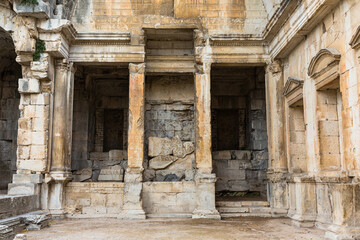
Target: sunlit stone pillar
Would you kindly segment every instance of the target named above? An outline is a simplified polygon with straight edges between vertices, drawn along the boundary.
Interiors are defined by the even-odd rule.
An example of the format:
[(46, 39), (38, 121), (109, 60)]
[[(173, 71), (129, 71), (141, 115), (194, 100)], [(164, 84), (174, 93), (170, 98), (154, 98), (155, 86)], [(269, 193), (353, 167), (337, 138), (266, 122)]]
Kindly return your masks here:
[(129, 64), (129, 70), (130, 74), (129, 81), (129, 118), (128, 141), (128, 164), (124, 180), (125, 184), (124, 189), (124, 202), (123, 209), (119, 217), (122, 219), (145, 219), (146, 216), (142, 206), (142, 196), (141, 198), (142, 189), (144, 153), (144, 132), (145, 82), (145, 63), (140, 64)]
[(65, 213), (64, 209), (65, 201), (64, 191), (66, 183), (71, 180), (71, 154), (72, 132), (73, 97), (74, 79), (74, 69), (73, 64), (63, 60), (56, 63), (55, 71), (54, 94), (53, 112), (52, 133), (52, 141), (50, 174), (48, 178), (49, 187), (48, 198), (48, 207), (53, 217), (58, 218), (64, 217)]
[(195, 111), (196, 137), (195, 141), (196, 148), (195, 152), (196, 156), (196, 165), (197, 171), (195, 179), (196, 183), (197, 199), (197, 207), (193, 213), (192, 218), (203, 218), (220, 219), (220, 216), (215, 207), (215, 184), (216, 178), (212, 171), (211, 137), (211, 81), (210, 75), (211, 67), (211, 63), (204, 63), (201, 65), (197, 65), (197, 70), (195, 74), (195, 91), (196, 99), (195, 105), (196, 113)]
[(287, 168), (285, 136), (284, 132), (285, 128), (284, 114), (285, 110), (284, 105), (283, 89), (284, 85), (283, 67), (281, 61), (275, 60), (266, 67), (266, 100), (267, 122), (268, 144), (269, 153), (268, 174), (269, 185), (268, 186), (268, 200), (269, 200), (273, 211), (273, 215), (286, 215), (288, 207), (288, 186), (286, 181), (287, 173)]

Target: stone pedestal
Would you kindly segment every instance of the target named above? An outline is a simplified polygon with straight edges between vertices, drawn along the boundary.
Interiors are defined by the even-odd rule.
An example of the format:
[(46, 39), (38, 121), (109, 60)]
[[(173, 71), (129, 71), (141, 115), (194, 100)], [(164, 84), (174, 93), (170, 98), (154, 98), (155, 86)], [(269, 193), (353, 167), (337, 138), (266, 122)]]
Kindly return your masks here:
[(215, 185), (216, 179), (215, 174), (209, 173), (200, 173), (198, 172), (195, 179), (196, 183), (197, 208), (193, 211), (192, 218), (195, 219), (203, 218), (212, 219), (221, 219), (220, 215), (215, 206)]
[(292, 189), (295, 193), (295, 202), (296, 210), (294, 215), (290, 216), (294, 225), (300, 227), (312, 227), (314, 226), (317, 214), (317, 204), (316, 187), (315, 180), (310, 177), (294, 177), (294, 189)]
[(124, 191), (124, 202), (123, 209), (118, 218), (123, 219), (145, 219), (146, 216), (142, 206), (142, 189), (144, 153), (144, 133), (145, 87), (145, 64), (130, 64), (129, 67), (130, 74), (129, 83), (129, 118), (128, 141), (128, 167), (125, 175), (124, 184), (125, 182)]
[(70, 173), (57, 172), (52, 172), (51, 175), (51, 182), (49, 183), (48, 196), (48, 209), (53, 219), (60, 219), (65, 218), (65, 187), (68, 182), (71, 181)]
[(215, 206), (215, 188), (216, 176), (212, 172), (211, 136), (211, 93), (210, 89), (211, 81), (210, 75), (211, 65), (210, 63), (204, 63), (197, 66), (197, 71), (195, 75), (195, 89), (196, 93), (195, 114), (196, 133), (195, 144), (196, 166), (197, 170), (196, 177), (196, 186), (197, 206), (193, 213), (192, 218), (199, 218), (220, 219), (220, 215)]
[(134, 169), (128, 168), (125, 175), (124, 196), (124, 202), (123, 209), (118, 218), (121, 219), (146, 219), (146, 215), (143, 209), (142, 202), (142, 195), (141, 197), (143, 187), (142, 182), (143, 178), (142, 175), (143, 169)]

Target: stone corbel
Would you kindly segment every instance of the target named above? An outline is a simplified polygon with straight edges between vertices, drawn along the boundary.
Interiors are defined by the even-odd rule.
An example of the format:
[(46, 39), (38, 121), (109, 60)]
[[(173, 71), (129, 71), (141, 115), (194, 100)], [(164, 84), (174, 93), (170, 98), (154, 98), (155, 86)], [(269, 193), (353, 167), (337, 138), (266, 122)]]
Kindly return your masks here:
[(130, 75), (131, 74), (144, 74), (145, 72), (145, 63), (137, 64), (130, 63), (129, 66)]
[(281, 73), (283, 68), (283, 64), (281, 60), (275, 59), (277, 60), (272, 61), (268, 66), (268, 71), (272, 73), (274, 75)]

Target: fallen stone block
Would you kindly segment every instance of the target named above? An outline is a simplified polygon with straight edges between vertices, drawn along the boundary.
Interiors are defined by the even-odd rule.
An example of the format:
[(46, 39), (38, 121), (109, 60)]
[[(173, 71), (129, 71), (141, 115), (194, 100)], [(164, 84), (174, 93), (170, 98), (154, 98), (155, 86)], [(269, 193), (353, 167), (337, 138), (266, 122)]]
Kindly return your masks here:
[(14, 239), (15, 240), (27, 240), (27, 236), (24, 234), (17, 234)]
[(166, 155), (168, 156), (161, 155), (151, 159), (149, 165), (150, 168), (157, 170), (164, 169), (166, 168), (178, 159), (178, 157), (172, 156)]
[(182, 142), (179, 136), (174, 136), (176, 137), (172, 138), (171, 143), (173, 150), (173, 154), (175, 157), (184, 158), (186, 156), (186, 152)]
[(193, 143), (191, 142), (185, 142), (183, 145), (185, 150), (185, 154), (187, 155), (193, 153), (195, 149), (195, 147)]
[(24, 217), (24, 221), (27, 230), (40, 230), (44, 228), (49, 226), (50, 216), (49, 214), (40, 214), (36, 215), (27, 215)]
[(180, 158), (168, 166), (167, 169), (171, 170), (184, 169), (193, 169), (193, 166), (195, 162), (195, 154), (193, 153), (189, 155), (188, 155), (183, 158)]
[(76, 182), (83, 182), (88, 180), (92, 178), (92, 168), (84, 168), (86, 169), (82, 169), (77, 171), (73, 173), (73, 181)]
[(124, 171), (122, 167), (118, 165), (114, 165), (116, 166), (107, 166), (102, 168), (99, 175), (98, 180), (99, 181), (123, 181), (123, 176)]
[(10, 239), (8, 240), (12, 239), (13, 235), (14, 235), (13, 230), (12, 228), (5, 225), (0, 225), (0, 239)]
[(148, 151), (148, 155), (151, 157), (156, 157), (162, 155), (171, 155), (173, 152), (172, 140), (171, 140), (168, 138), (150, 137), (149, 138)]

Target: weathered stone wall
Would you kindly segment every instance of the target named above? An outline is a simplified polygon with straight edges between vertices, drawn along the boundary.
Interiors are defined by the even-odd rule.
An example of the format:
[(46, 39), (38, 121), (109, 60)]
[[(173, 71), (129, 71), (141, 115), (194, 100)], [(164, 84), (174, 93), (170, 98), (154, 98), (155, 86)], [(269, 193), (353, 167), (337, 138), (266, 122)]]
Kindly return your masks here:
[[(306, 221), (315, 222), (317, 226), (328, 230), (327, 237), (334, 239), (337, 235), (350, 236), (350, 228), (355, 227), (354, 223), (359, 220), (359, 211), (357, 206), (359, 182), (358, 178), (359, 164), (359, 121), (359, 49), (349, 44), (357, 31), (360, 24), (360, 4), (356, 1), (340, 1), (338, 5), (313, 28), (305, 38), (288, 55), (284, 60), (284, 84), (289, 77), (293, 77), (304, 80), (302, 89), (303, 109), (294, 110), (290, 105), (290, 116), (288, 130), (291, 156), (288, 160), (290, 171), (293, 166), (300, 168), (289, 176), (289, 216), (300, 222)], [(294, 19), (300, 19), (301, 13), (300, 8), (288, 22), (288, 29), (293, 29), (292, 23)], [(349, 226), (348, 233), (343, 229), (336, 229), (341, 225)], [(322, 80), (328, 84), (324, 86), (320, 84)], [(295, 149), (294, 143), (302, 145)], [(282, 38), (287, 34), (286, 30), (280, 37)], [(333, 61), (332, 65), (326, 65), (329, 61)], [(328, 52), (322, 56), (320, 52)], [(333, 79), (329, 73), (334, 73)], [(303, 116), (297, 111), (303, 111)], [(297, 131), (296, 136), (293, 130)]]
[(123, 32), (130, 30), (138, 34), (142, 33), (140, 28), (153, 26), (156, 24), (164, 25), (183, 24), (191, 24), (200, 25), (212, 32), (233, 33), (240, 33), (254, 34), (262, 32), (266, 24), (267, 14), (262, 1), (246, 0), (239, 0), (233, 1), (227, 0), (223, 1), (217, 0), (209, 2), (205, 1), (162, 0), (161, 1), (125, 0), (108, 1), (92, 0), (78, 1), (72, 20), (80, 31), (90, 31)]
[[(218, 67), (213, 70), (212, 81), (212, 136), (213, 160), (214, 170), (218, 178), (216, 185), (216, 191), (257, 191), (266, 194), (266, 174), (268, 157), (267, 142), (266, 113), (264, 70), (261, 68), (224, 68)], [(228, 117), (224, 118), (225, 113)], [(236, 142), (235, 146), (232, 142)]]
[(122, 210), (123, 200), (124, 183), (88, 183), (72, 182), (67, 184), (65, 191), (66, 195), (66, 210), (68, 214), (68, 217), (80, 217), (78, 216), (89, 217), (111, 216), (115, 217)]
[[(180, 75), (168, 76), (148, 76), (146, 83), (146, 101), (145, 124), (145, 135), (146, 143), (145, 147), (146, 151), (145, 163), (145, 179), (148, 181), (166, 181), (193, 180), (194, 175), (193, 170), (193, 166), (195, 162), (195, 156), (190, 152), (184, 155), (182, 154), (178, 155), (179, 159), (172, 165), (163, 169), (152, 169), (149, 163), (150, 158), (159, 156), (157, 154), (151, 157), (149, 146), (149, 138), (152, 137), (174, 139), (173, 144), (181, 145), (186, 142), (191, 143), (193, 147), (195, 142), (194, 111), (194, 90), (193, 75)], [(172, 155), (172, 151), (167, 154)], [(161, 152), (160, 155), (166, 154)], [(159, 142), (161, 145), (163, 142)]]
[[(81, 78), (80, 76), (76, 78), (74, 94), (74, 112), (73, 131), (72, 154), (72, 168), (74, 176), (74, 181), (101, 181), (107, 179), (106, 181), (123, 181), (123, 170), (120, 171), (121, 175), (118, 175), (118, 170), (112, 166), (121, 166), (122, 169), (126, 169), (127, 163), (127, 152), (128, 98), (128, 84), (126, 80), (120, 79), (99, 79)], [(101, 173), (102, 168), (103, 170), (113, 177), (103, 177)]]
[(21, 78), (21, 66), (15, 62), (15, 57), (16, 57), (14, 45), (11, 38), (7, 33), (0, 29), (0, 105), (0, 190), (7, 189), (7, 184), (11, 182), (12, 178), (12, 174), (16, 172), (16, 163), (17, 137), (18, 121), (20, 114), (19, 107), (20, 99), (20, 95), (18, 91), (18, 79)]
[[(78, 183), (72, 182), (67, 184), (66, 189), (66, 209), (68, 217), (115, 217), (121, 212), (123, 204), (123, 199), (124, 183)], [(196, 187), (195, 182), (148, 182), (143, 184), (142, 200), (144, 209), (149, 217), (169, 216), (190, 217), (196, 206)]]
[(167, 216), (190, 217), (192, 213), (196, 207), (196, 187), (195, 182), (149, 182), (143, 184), (143, 206), (145, 211), (149, 217), (155, 216), (159, 217), (160, 216), (166, 217)]

